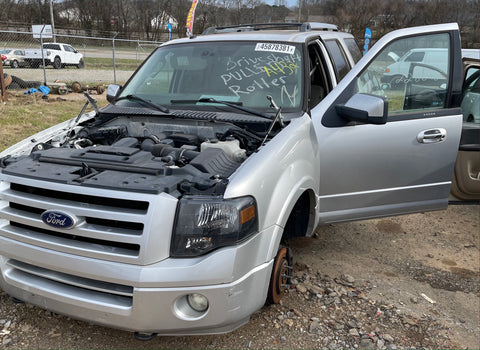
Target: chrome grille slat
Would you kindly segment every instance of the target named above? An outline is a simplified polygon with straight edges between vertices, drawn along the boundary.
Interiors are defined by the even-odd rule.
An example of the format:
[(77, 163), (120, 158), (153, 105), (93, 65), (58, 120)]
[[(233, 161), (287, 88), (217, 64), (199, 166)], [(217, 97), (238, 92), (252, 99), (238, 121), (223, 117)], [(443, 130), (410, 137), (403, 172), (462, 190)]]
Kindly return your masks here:
[[(108, 219), (114, 217), (122, 218), (124, 221), (131, 220), (138, 220), (146, 214), (146, 211), (142, 210), (117, 208), (106, 205), (88, 204), (88, 207), (81, 204), (66, 200), (54, 200), (36, 195), (32, 194), (25, 195), (21, 195), (10, 190), (7, 190), (2, 193), (2, 198), (10, 202), (14, 202), (23, 205), (42, 208), (45, 210), (49, 208), (56, 208), (64, 210), (75, 210), (78, 216), (93, 216)], [(104, 198), (107, 203), (109, 198)]]
[[(107, 240), (116, 240), (128, 243), (138, 243), (139, 239), (137, 237), (142, 235), (142, 231), (138, 230), (132, 230), (120, 228), (116, 228), (114, 232), (106, 226), (92, 224), (84, 223), (68, 231), (69, 233), (82, 235), (82, 236)], [(8, 207), (4, 207), (6, 208), (0, 209), (0, 213), (4, 219), (34, 227), (48, 229), (49, 227), (43, 223), (39, 215)]]
[(31, 265), (17, 260), (9, 260), (7, 264), (14, 268), (33, 275), (54, 281), (65, 284), (77, 287), (101, 292), (130, 297), (133, 297), (133, 287), (119, 284), (95, 280), (76, 276), (50, 270), (36, 266)]
[(106, 292), (89, 288), (86, 288), (50, 279), (46, 276), (33, 274), (29, 271), (13, 267), (6, 273), (5, 277), (9, 283), (27, 288), (32, 288), (32, 290), (40, 291), (54, 295), (58, 298), (70, 298), (80, 302), (86, 302), (99, 305), (113, 307), (116, 312), (121, 313), (129, 312), (133, 304), (133, 296), (127, 296), (116, 293)]
[[(56, 234), (49, 234), (26, 227), (16, 227), (11, 224), (3, 227), (2, 232), (5, 237), (42, 247), (70, 253), (79, 254), (86, 256), (96, 256), (94, 253), (112, 257), (138, 257), (140, 249), (138, 244), (136, 249), (127, 249), (119, 247), (115, 247), (119, 242), (111, 242), (100, 240), (89, 242), (74, 239), (73, 234), (71, 239), (54, 235)], [(57, 233), (59, 235), (63, 235), (68, 237), (69, 234)], [(78, 237), (81, 238), (89, 238), (87, 237)]]

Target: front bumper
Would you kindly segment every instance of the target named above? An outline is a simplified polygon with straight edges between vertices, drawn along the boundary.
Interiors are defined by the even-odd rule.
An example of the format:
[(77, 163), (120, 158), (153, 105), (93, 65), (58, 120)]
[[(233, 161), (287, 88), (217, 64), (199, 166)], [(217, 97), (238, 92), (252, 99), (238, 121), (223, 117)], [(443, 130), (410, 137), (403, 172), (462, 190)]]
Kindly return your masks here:
[[(82, 257), (56, 252), (0, 237), (0, 285), (9, 295), (63, 315), (118, 329), (172, 335), (211, 334), (229, 332), (247, 322), (251, 314), (263, 306), (266, 297), (273, 261), (260, 264), (239, 275), (239, 266), (245, 266), (249, 255), (255, 255), (255, 251), (263, 246), (259, 235), (238, 246), (222, 249), (202, 258), (188, 259), (168, 259), (152, 265), (141, 266)], [(209, 307), (204, 314), (191, 313), (185, 296), (190, 293), (201, 293), (209, 299)], [(203, 283), (194, 276), (205, 276), (205, 270), (209, 271), (211, 277)], [(220, 279), (231, 280), (224, 283), (213, 284)], [(35, 260), (24, 261), (27, 256)], [(187, 276), (191, 277), (181, 282)]]

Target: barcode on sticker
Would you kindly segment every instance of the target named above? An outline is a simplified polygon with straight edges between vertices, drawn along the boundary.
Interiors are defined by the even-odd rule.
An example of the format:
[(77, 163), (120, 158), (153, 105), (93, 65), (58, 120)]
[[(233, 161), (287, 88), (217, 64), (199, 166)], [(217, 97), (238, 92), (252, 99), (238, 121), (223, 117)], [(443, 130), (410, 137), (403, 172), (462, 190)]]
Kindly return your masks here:
[(273, 43), (257, 43), (255, 49), (255, 51), (263, 51), (276, 52), (289, 54), (293, 54), (295, 51), (295, 46), (283, 44)]

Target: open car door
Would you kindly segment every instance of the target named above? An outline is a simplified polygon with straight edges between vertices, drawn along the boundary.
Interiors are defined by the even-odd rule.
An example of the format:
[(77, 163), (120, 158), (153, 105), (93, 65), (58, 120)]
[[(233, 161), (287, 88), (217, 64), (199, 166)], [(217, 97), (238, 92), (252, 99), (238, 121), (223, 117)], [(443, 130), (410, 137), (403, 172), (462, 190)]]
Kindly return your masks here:
[[(404, 29), (389, 33), (377, 42), (330, 94), (311, 111), (320, 153), (320, 170), (319, 209), (320, 222), (325, 223), (362, 219), (447, 208), (452, 176), (462, 128), (462, 114), (460, 108), (462, 88), (462, 70), (460, 37), (457, 23)], [(422, 48), (434, 53), (418, 62), (408, 62), (403, 78), (394, 85), (380, 83), (389, 63), (391, 53), (401, 56), (410, 50)]]
[(474, 201), (478, 203), (480, 196), (480, 176), (479, 172), (480, 136), (480, 111), (479, 107), (480, 93), (480, 59), (464, 58), (463, 63), (464, 68), (463, 93), (461, 106), (463, 115), (463, 125), (458, 154), (456, 160), (451, 192), (453, 201)]

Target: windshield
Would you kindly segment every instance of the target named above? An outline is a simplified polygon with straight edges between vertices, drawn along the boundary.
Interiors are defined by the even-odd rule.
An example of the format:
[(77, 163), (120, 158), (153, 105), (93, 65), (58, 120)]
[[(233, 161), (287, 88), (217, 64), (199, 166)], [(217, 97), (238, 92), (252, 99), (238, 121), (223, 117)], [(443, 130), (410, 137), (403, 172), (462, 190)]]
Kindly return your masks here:
[(277, 105), (284, 111), (294, 111), (300, 109), (302, 101), (302, 58), (300, 45), (260, 42), (206, 42), (162, 46), (153, 54), (124, 88), (120, 97), (134, 95), (161, 105), (179, 107), (192, 104), (201, 105), (205, 108), (217, 108), (221, 104), (205, 103), (206, 99), (232, 102), (240, 106), (272, 112), (267, 95), (272, 96)]

